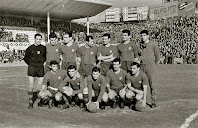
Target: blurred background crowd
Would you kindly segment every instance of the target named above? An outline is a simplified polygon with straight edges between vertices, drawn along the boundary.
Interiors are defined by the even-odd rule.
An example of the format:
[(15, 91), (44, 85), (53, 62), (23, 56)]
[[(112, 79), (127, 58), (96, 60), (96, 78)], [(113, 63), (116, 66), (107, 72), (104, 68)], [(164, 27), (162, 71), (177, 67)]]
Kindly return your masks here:
[[(111, 34), (112, 43), (118, 44), (122, 41), (121, 32), (124, 29), (129, 29), (131, 32), (131, 40), (135, 43), (139, 43), (141, 41), (139, 32), (144, 29), (149, 30), (151, 40), (156, 42), (160, 49), (160, 55), (163, 60), (159, 63), (168, 64), (172, 64), (175, 57), (176, 58), (182, 58), (184, 64), (197, 64), (198, 44), (198, 33), (197, 29), (198, 25), (198, 17), (194, 16), (187, 16), (183, 17), (177, 17), (157, 20), (133, 22), (119, 23), (90, 23), (90, 33), (94, 38), (96, 44), (98, 45), (102, 43), (101, 36), (102, 34), (107, 32)], [(59, 21), (51, 20), (51, 28), (57, 35), (60, 43), (61, 41), (61, 36), (63, 32), (73, 31), (73, 37), (76, 43), (80, 45), (84, 43), (86, 30), (86, 23), (80, 23), (82, 24), (72, 22), (64, 21)], [(29, 27), (33, 27), (46, 35), (47, 40), (47, 31), (46, 20), (42, 19), (38, 22), (33, 22), (29, 20), (24, 18), (14, 17), (6, 17), (0, 16), (0, 26), (8, 26)], [(12, 32), (8, 32), (2, 31), (0, 41), (3, 42), (29, 42), (28, 38), (29, 38), (27, 34), (17, 33), (14, 39)], [(4, 58), (13, 58), (8, 60), (19, 61), (23, 58), (23, 53), (19, 54), (13, 51), (5, 51), (0, 53), (0, 62), (3, 62)], [(9, 61), (7, 62), (13, 62)]]

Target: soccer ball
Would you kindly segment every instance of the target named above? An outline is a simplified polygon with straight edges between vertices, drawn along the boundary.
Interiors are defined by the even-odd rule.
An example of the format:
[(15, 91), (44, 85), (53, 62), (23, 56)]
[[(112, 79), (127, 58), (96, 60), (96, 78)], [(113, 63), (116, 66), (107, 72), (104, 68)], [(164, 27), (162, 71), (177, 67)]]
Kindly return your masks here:
[(97, 107), (96, 103), (90, 102), (92, 103), (89, 103), (87, 107), (88, 111), (92, 113), (96, 113), (97, 111)]
[(140, 111), (144, 111), (145, 108), (143, 107), (142, 102), (138, 101), (137, 102), (135, 105), (135, 108), (136, 110), (142, 112)]

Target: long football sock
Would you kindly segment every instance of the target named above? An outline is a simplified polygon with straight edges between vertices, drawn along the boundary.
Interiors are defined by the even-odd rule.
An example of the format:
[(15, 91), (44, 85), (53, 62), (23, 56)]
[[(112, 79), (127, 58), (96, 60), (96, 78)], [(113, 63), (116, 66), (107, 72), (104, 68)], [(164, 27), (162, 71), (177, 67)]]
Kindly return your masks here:
[(33, 92), (32, 91), (28, 91), (29, 103), (33, 103)]

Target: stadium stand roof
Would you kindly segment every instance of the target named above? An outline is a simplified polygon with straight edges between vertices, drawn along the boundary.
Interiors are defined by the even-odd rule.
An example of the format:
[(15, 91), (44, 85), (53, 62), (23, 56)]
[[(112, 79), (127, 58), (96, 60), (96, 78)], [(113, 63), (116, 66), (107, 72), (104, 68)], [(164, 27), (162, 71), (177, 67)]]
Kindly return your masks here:
[(22, 15), (23, 15), (39, 17), (47, 17), (48, 10), (51, 18), (58, 18), (70, 20), (74, 19), (83, 18), (89, 16), (93, 16), (99, 13), (112, 6), (112, 5), (113, 4), (98, 0), (1, 0), (0, 7), (0, 14)]

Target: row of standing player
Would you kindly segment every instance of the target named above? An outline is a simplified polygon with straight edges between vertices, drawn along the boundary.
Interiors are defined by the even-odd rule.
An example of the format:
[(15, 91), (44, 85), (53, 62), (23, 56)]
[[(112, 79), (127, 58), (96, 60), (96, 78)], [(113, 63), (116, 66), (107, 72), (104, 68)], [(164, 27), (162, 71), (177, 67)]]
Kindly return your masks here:
[[(72, 37), (72, 33), (64, 33), (63, 38), (64, 43), (61, 45), (56, 44), (57, 38), (55, 34), (50, 34), (50, 43), (45, 46), (41, 46), (40, 44), (42, 37), (38, 34), (35, 35), (35, 43), (26, 50), (26, 54), (24, 60), (28, 64), (29, 88), (28, 94), (29, 96), (29, 108), (33, 108), (33, 95), (36, 91), (33, 90), (34, 80), (35, 77), (38, 77), (38, 86), (41, 86), (43, 82), (44, 70), (43, 64), (46, 60), (45, 69), (49, 70), (51, 60), (55, 60), (60, 63), (60, 67), (66, 71), (69, 65), (76, 65), (77, 61), (77, 70), (85, 77), (85, 83), (87, 83), (87, 76), (90, 75), (92, 70), (94, 66), (98, 66), (101, 70), (101, 74), (105, 76), (112, 62), (116, 57), (120, 57), (121, 63), (120, 61), (121, 68), (128, 72), (131, 68), (130, 64), (134, 61), (139, 61), (141, 64), (140, 69), (145, 72), (148, 78), (149, 83), (149, 87), (151, 88), (152, 107), (156, 107), (155, 101), (156, 97), (155, 88), (153, 84), (153, 79), (154, 73), (156, 69), (156, 64), (158, 64), (159, 58), (159, 50), (157, 46), (154, 42), (149, 41), (149, 35), (147, 30), (141, 31), (142, 41), (138, 46), (134, 43), (130, 41), (130, 30), (123, 30), (122, 33), (123, 41), (118, 46), (114, 46), (110, 44), (110, 34), (103, 34), (103, 45), (97, 48), (93, 46), (93, 36), (87, 36), (87, 42), (85, 46), (79, 48), (75, 43), (73, 43)], [(110, 88), (113, 84), (109, 84)], [(80, 67), (78, 64), (80, 62)], [(87, 84), (84, 85), (87, 86)], [(107, 86), (108, 89), (108, 83)]]

